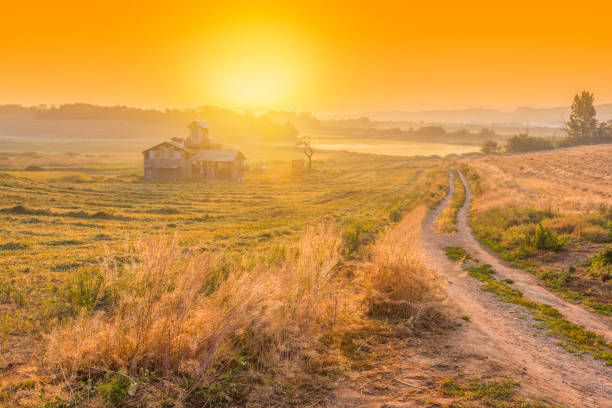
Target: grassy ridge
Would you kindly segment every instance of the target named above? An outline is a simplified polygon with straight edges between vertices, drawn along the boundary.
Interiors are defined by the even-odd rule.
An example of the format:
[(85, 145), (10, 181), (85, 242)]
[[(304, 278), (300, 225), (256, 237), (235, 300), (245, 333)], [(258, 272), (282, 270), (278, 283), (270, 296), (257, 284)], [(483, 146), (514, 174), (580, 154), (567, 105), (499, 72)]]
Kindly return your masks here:
[(454, 193), (447, 207), (442, 212), (435, 222), (438, 230), (445, 233), (452, 233), (456, 232), (457, 214), (460, 209), (464, 204), (466, 195), (465, 188), (460, 178), (457, 170), (453, 168), (454, 179), (453, 177)]

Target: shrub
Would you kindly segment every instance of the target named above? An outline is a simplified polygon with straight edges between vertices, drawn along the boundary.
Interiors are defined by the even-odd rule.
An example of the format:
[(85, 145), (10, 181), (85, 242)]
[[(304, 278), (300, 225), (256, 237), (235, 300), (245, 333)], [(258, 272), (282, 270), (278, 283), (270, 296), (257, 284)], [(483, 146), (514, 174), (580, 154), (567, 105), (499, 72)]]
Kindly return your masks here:
[(612, 246), (608, 246), (599, 253), (591, 257), (587, 271), (590, 275), (595, 276), (601, 278), (604, 282), (612, 278)]
[(541, 223), (537, 227), (535, 233), (526, 235), (524, 243), (524, 248), (532, 250), (549, 250), (558, 251), (564, 248), (566, 242), (566, 238), (560, 238), (556, 232), (550, 229), (543, 227)]
[(549, 150), (554, 148), (552, 141), (540, 137), (530, 136), (526, 134), (521, 134), (510, 137), (507, 142), (505, 148), (506, 152), (511, 153), (517, 153), (537, 151), (545, 150)]
[(486, 140), (481, 146), (481, 152), (484, 154), (495, 154), (500, 153), (501, 149), (501, 148), (498, 143), (492, 140)]

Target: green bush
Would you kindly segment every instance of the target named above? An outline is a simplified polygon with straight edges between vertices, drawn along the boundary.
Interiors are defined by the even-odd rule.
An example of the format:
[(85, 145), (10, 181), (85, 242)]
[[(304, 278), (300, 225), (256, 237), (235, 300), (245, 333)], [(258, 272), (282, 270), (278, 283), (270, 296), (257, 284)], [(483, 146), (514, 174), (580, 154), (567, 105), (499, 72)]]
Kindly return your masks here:
[(565, 247), (566, 239), (561, 237), (553, 230), (543, 227), (541, 223), (539, 223), (535, 233), (526, 235), (523, 248), (531, 250), (548, 250), (559, 251)]
[(587, 271), (591, 276), (595, 276), (601, 278), (604, 282), (612, 278), (612, 246), (608, 246), (599, 253), (591, 257)]

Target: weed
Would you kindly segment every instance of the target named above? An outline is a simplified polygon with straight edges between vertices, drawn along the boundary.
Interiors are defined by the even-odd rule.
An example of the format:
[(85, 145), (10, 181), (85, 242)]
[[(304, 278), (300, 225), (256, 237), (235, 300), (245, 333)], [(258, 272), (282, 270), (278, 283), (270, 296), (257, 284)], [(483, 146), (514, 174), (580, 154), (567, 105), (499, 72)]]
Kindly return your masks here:
[(447, 257), (453, 261), (456, 261), (473, 260), (473, 259), (463, 248), (459, 247), (446, 247), (445, 250)]
[(526, 235), (523, 249), (524, 248), (530, 250), (546, 250), (559, 251), (564, 248), (567, 240), (566, 238), (560, 238), (556, 232), (544, 227), (539, 223), (536, 229), (535, 233)]

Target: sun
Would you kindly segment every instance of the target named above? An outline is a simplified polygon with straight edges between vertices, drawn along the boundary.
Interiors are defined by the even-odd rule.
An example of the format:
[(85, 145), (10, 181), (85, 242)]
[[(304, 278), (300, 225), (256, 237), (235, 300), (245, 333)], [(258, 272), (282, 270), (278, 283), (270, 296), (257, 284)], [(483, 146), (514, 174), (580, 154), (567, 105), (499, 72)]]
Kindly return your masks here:
[(305, 82), (313, 67), (312, 51), (307, 39), (293, 28), (279, 24), (241, 24), (234, 26), (225, 26), (209, 39), (207, 56), (200, 64), (203, 68), (206, 92), (214, 95), (215, 99), (232, 106), (245, 107), (271, 107), (282, 106), (292, 100), (298, 98)]
[(217, 81), (219, 93), (226, 99), (234, 104), (249, 106), (268, 105), (280, 103), (287, 98), (297, 85), (297, 70), (286, 60), (281, 56), (267, 53), (261, 50), (257, 55), (235, 55), (225, 69), (221, 72)]

